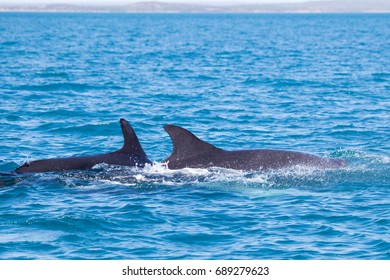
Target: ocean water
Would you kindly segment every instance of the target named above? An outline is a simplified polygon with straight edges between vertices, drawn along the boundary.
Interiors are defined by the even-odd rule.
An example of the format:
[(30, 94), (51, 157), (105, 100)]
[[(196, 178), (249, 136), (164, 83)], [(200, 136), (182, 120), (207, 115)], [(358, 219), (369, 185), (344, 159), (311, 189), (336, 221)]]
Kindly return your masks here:
[[(0, 175), (0, 259), (390, 259), (390, 14), (335, 14), (307, 15), (271, 14), (264, 15), (230, 14), (91, 14), (0, 13), (0, 172), (8, 173), (27, 160), (103, 153), (117, 150), (123, 143), (118, 119), (126, 118), (133, 126), (146, 152), (155, 164), (144, 169), (103, 165), (95, 166), (93, 170), (13, 176), (5, 174)], [(172, 152), (171, 140), (162, 127), (170, 123), (185, 127), (202, 139), (222, 148), (230, 150), (264, 148), (295, 150), (349, 161), (348, 167), (338, 170), (291, 168), (282, 170), (245, 172), (223, 169), (201, 169), (167, 170), (160, 162)]]

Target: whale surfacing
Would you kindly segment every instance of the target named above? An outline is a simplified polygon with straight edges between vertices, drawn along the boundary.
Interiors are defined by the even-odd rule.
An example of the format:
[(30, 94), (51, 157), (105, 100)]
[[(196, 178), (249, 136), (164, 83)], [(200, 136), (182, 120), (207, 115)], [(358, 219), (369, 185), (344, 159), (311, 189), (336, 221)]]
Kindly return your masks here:
[(181, 127), (173, 125), (166, 125), (164, 128), (171, 138), (173, 145), (173, 151), (171, 155), (163, 161), (169, 169), (194, 168), (202, 168), (219, 167), (240, 170), (258, 170), (277, 169), (295, 166), (313, 167), (323, 169), (331, 169), (343, 167), (347, 165), (346, 161), (337, 159), (323, 158), (313, 155), (294, 151), (276, 150), (264, 149), (248, 150), (228, 151), (221, 149), (201, 140), (189, 131)]
[(83, 156), (64, 158), (47, 159), (34, 161), (25, 163), (15, 170), (18, 173), (49, 172), (72, 170), (83, 170), (90, 169), (94, 166), (101, 163), (126, 166), (136, 166), (143, 167), (147, 164), (153, 163), (148, 158), (141, 145), (135, 132), (129, 123), (125, 119), (121, 119), (120, 122), (124, 140), (124, 144), (122, 148), (114, 152), (103, 154), (87, 156)]

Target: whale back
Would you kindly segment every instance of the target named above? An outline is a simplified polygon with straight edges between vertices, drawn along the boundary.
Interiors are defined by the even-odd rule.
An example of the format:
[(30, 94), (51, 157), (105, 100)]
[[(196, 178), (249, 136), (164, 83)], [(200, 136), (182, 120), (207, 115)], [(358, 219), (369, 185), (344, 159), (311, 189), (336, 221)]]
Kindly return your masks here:
[(45, 159), (25, 163), (15, 170), (18, 173), (46, 172), (72, 170), (82, 170), (89, 169), (98, 164), (102, 163), (127, 166), (138, 166), (142, 167), (147, 163), (151, 163), (141, 145), (135, 132), (129, 123), (125, 119), (121, 119), (120, 123), (124, 140), (124, 143), (121, 149), (111, 153), (85, 156), (81, 156), (62, 158)]
[(324, 169), (329, 168), (340, 168), (348, 164), (343, 160), (322, 158), (314, 155), (293, 151), (262, 149), (227, 151), (214, 146), (197, 138), (194, 134), (183, 128), (172, 125), (168, 125), (164, 127), (173, 141), (173, 151), (169, 157), (163, 160), (169, 169), (194, 168), (204, 168), (217, 167), (241, 170), (258, 170), (277, 169), (295, 166), (304, 166)]
[(134, 130), (130, 124), (124, 119), (122, 118), (120, 121), (124, 142), (123, 147), (119, 150), (117, 152), (128, 154), (130, 154), (136, 156), (147, 158), (147, 156), (141, 145), (137, 136)]
[(168, 164), (168, 167), (173, 167), (173, 164), (180, 162), (186, 162), (187, 159), (190, 159), (220, 151), (222, 150), (208, 143), (197, 138), (194, 134), (187, 130), (181, 127), (173, 125), (165, 125), (164, 128), (171, 138), (173, 147), (173, 151), (170, 156), (163, 161)]

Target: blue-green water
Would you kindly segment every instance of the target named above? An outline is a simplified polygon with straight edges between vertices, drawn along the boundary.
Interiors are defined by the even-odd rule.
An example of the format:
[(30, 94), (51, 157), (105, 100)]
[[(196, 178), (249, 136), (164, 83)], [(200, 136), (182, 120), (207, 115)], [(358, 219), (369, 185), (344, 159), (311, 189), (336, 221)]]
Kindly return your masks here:
[[(0, 259), (390, 259), (390, 15), (213, 15), (105, 14), (36, 14), (0, 13), (0, 172), (9, 172), (26, 160), (102, 153), (115, 150), (123, 144), (118, 120), (123, 116), (132, 123), (146, 152), (156, 165), (143, 169), (100, 165), (90, 171), (25, 175), (19, 179), (2, 175), (0, 183)], [(197, 169), (170, 171), (158, 163), (171, 153), (171, 140), (162, 127), (169, 123), (184, 126), (201, 138), (225, 149), (275, 148), (299, 151), (349, 160), (348, 168), (326, 171), (294, 168), (280, 171), (246, 172), (218, 169), (209, 170)]]

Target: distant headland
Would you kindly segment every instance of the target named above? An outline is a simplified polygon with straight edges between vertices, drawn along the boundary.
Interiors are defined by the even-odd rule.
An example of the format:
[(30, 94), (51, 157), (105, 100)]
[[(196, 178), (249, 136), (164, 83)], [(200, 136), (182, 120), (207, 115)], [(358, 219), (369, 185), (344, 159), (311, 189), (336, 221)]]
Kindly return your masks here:
[(371, 0), (365, 1), (361, 0), (351, 1), (324, 1), (292, 3), (245, 4), (233, 5), (210, 5), (158, 2), (141, 2), (124, 5), (88, 5), (56, 4), (0, 4), (0, 12), (112, 12), (135, 13), (390, 13), (390, 1), (386, 0)]

